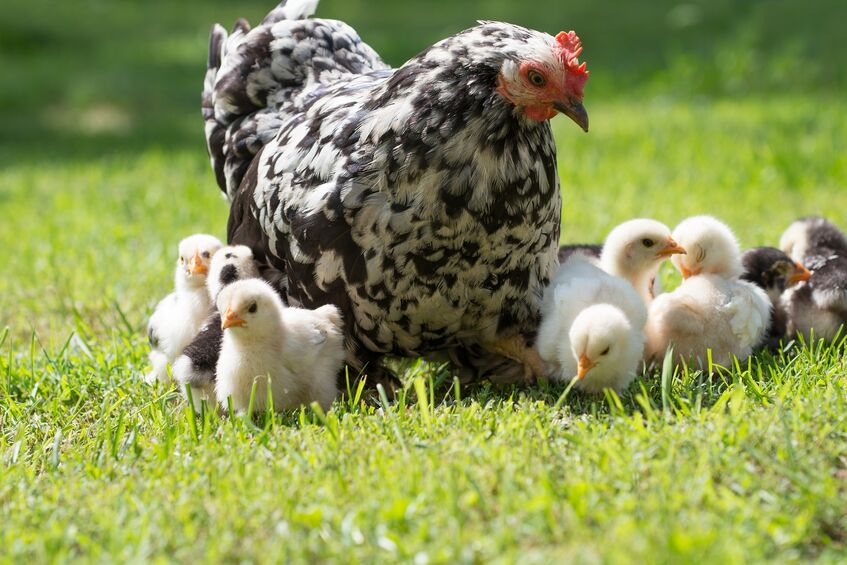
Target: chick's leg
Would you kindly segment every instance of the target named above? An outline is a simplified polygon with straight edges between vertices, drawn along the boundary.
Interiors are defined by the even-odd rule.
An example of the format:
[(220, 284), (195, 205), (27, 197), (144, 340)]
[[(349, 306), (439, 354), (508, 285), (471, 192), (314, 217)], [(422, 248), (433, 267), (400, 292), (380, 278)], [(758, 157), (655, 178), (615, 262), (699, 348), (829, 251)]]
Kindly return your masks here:
[(543, 378), (545, 374), (544, 364), (535, 348), (528, 346), (525, 340), (521, 335), (499, 339), (486, 345), (485, 349), (491, 352), (513, 360), (523, 365), (524, 379), (527, 384), (534, 384), (539, 378)]

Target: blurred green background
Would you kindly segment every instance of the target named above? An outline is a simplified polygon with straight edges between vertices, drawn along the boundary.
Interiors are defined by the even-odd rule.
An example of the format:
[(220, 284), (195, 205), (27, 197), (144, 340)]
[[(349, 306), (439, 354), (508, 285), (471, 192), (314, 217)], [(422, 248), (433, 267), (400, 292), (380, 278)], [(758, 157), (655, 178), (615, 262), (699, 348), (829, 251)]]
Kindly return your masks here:
[[(715, 0), (677, 1), (577, 0), (520, 2), (508, 0), (322, 0), (317, 15), (347, 21), (389, 62), (395, 66), (434, 42), (484, 19), (507, 21), (550, 32), (575, 28), (582, 37), (591, 74), (588, 90), (588, 105), (601, 98), (642, 99), (657, 95), (683, 98), (843, 91), (847, 78), (847, 57), (843, 27), (847, 17), (847, 3), (842, 0)], [(2, 125), (0, 161), (89, 156), (148, 147), (203, 147), (198, 100), (203, 77), (208, 31), (214, 21), (228, 27), (241, 15), (255, 24), (271, 9), (274, 0), (227, 2), (218, 0), (186, 1), (75, 0), (64, 2), (37, 0), (4, 0), (0, 24), (0, 121)]]

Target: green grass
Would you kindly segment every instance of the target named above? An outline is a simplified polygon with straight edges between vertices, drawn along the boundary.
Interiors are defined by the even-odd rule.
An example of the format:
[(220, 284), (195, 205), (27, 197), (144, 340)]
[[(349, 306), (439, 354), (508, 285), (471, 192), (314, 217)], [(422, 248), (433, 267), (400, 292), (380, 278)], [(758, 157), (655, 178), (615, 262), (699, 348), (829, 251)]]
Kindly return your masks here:
[[(669, 562), (844, 561), (847, 557), (847, 366), (844, 343), (789, 349), (775, 357), (762, 355), (711, 380), (699, 373), (649, 373), (619, 397), (591, 398), (559, 387), (454, 389), (449, 368), (411, 363), (405, 366), (406, 392), (394, 403), (339, 401), (326, 416), (308, 410), (253, 422), (207, 414), (195, 418), (172, 390), (144, 386), (146, 316), (171, 283), (172, 255), (180, 237), (199, 230), (223, 235), (228, 208), (216, 189), (203, 148), (197, 100), (208, 23), (244, 13), (256, 21), (267, 4), (89, 3), (77, 19), (72, 5), (56, 5), (56, 18), (45, 18), (29, 2), (0, 22), (0, 58), (11, 84), (0, 89), (0, 212), (0, 526), (0, 562), (91, 561), (388, 561)], [(847, 103), (842, 95), (844, 53), (830, 44), (841, 3), (735, 2), (695, 3), (700, 23), (677, 28), (667, 23), (689, 18), (662, 1), (637, 10), (608, 1), (571, 4), (555, 16), (584, 31), (597, 55), (586, 101), (593, 129), (587, 136), (563, 118), (555, 119), (564, 200), (563, 241), (596, 241), (621, 220), (644, 215), (673, 224), (690, 214), (713, 213), (731, 223), (745, 246), (772, 244), (797, 215), (820, 212), (847, 227)], [(371, 14), (363, 3), (326, 1), (321, 13), (349, 19), (394, 62), (482, 15), (553, 28), (543, 11), (527, 13), (497, 0), (440, 15), (417, 2), (414, 19), (395, 3)], [(811, 53), (807, 84), (778, 81)], [(768, 36), (788, 21), (794, 36), (768, 50)], [(650, 20), (660, 31), (632, 41)], [(732, 55), (733, 66), (717, 65), (714, 54)], [(620, 17), (602, 19), (612, 5)]]

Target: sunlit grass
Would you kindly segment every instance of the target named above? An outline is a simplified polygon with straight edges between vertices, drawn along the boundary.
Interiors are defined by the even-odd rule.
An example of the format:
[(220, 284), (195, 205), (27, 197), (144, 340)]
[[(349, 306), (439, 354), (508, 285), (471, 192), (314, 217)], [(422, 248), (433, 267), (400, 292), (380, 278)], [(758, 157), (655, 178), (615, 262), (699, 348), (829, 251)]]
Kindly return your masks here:
[[(448, 368), (411, 362), (405, 370), (406, 389), (394, 404), (354, 394), (325, 414), (306, 409), (278, 417), (228, 419), (210, 411), (196, 417), (174, 391), (141, 384), (146, 362), (143, 329), (149, 310), (170, 286), (173, 250), (180, 237), (197, 230), (223, 235), (228, 208), (217, 192), (202, 149), (173, 152), (153, 150), (100, 160), (12, 164), (0, 172), (4, 274), (0, 281), (0, 323), (9, 327), (0, 337), (0, 559), (40, 561), (83, 557), (94, 562), (163, 558), (220, 560), (457, 561), (732, 561), (842, 559), (847, 547), (847, 385), (844, 343), (787, 349), (776, 356), (763, 355), (710, 379), (698, 372), (656, 370), (641, 377), (625, 394), (591, 398), (559, 386), (519, 389), (482, 386), (458, 390)], [(847, 103), (801, 98), (731, 99), (693, 104), (658, 99), (598, 102), (590, 106), (593, 130), (586, 136), (562, 118), (555, 121), (564, 197), (563, 241), (597, 241), (617, 222), (635, 216), (652, 216), (672, 224), (690, 214), (709, 212), (728, 220), (746, 246), (775, 242), (785, 225), (800, 214), (821, 212), (846, 225)]]

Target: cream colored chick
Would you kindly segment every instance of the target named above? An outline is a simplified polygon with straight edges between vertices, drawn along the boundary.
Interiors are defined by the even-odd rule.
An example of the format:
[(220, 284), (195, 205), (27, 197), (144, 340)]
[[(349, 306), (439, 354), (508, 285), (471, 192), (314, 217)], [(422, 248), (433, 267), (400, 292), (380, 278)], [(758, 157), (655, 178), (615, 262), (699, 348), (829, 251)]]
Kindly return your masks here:
[(649, 219), (635, 219), (620, 224), (611, 231), (605, 240), (600, 258), (600, 266), (605, 272), (629, 281), (647, 305), (654, 298), (653, 285), (661, 263), (673, 255), (683, 254), (687, 251), (673, 239), (670, 228), (660, 222)]
[(708, 364), (707, 350), (712, 349), (712, 363), (729, 367), (734, 357), (742, 361), (751, 355), (753, 349), (763, 341), (769, 326), (771, 305), (766, 293), (754, 284), (738, 279), (742, 271), (739, 245), (731, 230), (717, 219), (707, 216), (697, 216), (684, 221), (673, 231), (673, 237), (689, 252), (685, 255), (677, 256), (671, 260), (684, 277), (682, 284), (672, 292), (659, 295), (649, 307), (647, 330), (649, 356), (660, 358), (672, 343), (678, 357), (704, 369)]
[(151, 349), (149, 357), (153, 369), (144, 378), (149, 383), (170, 381), (167, 368), (195, 336), (209, 312), (211, 303), (206, 286), (206, 280), (212, 255), (223, 245), (214, 235), (196, 234), (182, 240), (178, 247), (178, 256), (175, 273), (175, 290), (159, 302), (148, 324), (148, 337)]
[(575, 378), (580, 379), (573, 387), (591, 393), (600, 393), (605, 387), (620, 391), (627, 387), (635, 377), (643, 356), (645, 340), (644, 327), (647, 315), (645, 304), (630, 284), (621, 278), (610, 275), (592, 264), (591, 260), (577, 253), (561, 265), (545, 294), (536, 346), (549, 371), (550, 379), (568, 382)]
[[(195, 410), (199, 412), (204, 400), (210, 405), (215, 404), (215, 372), (223, 335), (220, 316), (214, 303), (209, 315), (196, 335), (172, 364), (172, 373), (181, 393), (187, 397), (186, 384), (191, 388), (191, 397)], [(214, 301), (222, 288), (236, 281), (260, 276), (252, 251), (249, 247), (241, 245), (221, 247), (212, 257), (206, 284), (211, 300)]]
[(317, 402), (324, 410), (328, 410), (338, 392), (337, 379), (342, 368), (345, 356), (341, 317), (337, 307), (329, 305), (312, 310), (287, 307), (269, 284), (259, 279), (247, 279), (227, 285), (218, 295), (217, 306), (221, 317), (224, 334), (216, 371), (215, 397), (224, 409), (231, 396), (234, 411), (243, 413), (248, 409), (254, 381), (256, 385), (254, 411), (261, 412), (268, 408), (268, 380), (272, 393), (274, 410), (282, 411)]

